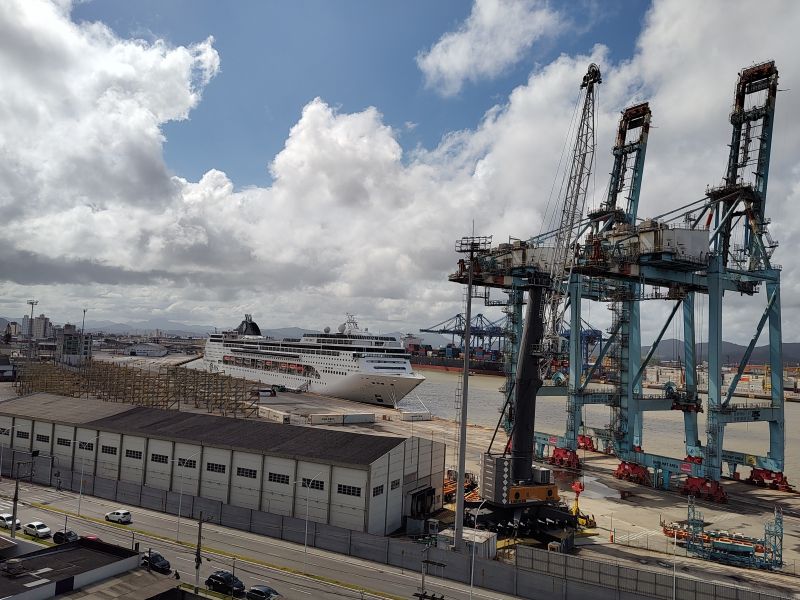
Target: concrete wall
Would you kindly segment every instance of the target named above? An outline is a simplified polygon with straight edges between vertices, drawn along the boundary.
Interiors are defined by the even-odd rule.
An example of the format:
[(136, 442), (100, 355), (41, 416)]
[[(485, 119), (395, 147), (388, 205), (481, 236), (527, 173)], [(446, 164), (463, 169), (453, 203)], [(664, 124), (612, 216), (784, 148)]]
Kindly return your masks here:
[(199, 495), (201, 474), (201, 470), (203, 462), (203, 450), (201, 446), (176, 442), (174, 445), (174, 462), (172, 468), (172, 479), (171, 488), (173, 491), (177, 490), (179, 494), (187, 494), (191, 496)]
[(229, 494), (232, 466), (232, 454), (230, 450), (209, 447), (204, 449), (200, 489), (200, 496), (226, 503), (229, 501)]
[(145, 483), (144, 478), (145, 470), (149, 457), (147, 453), (147, 440), (143, 437), (128, 435), (124, 435), (122, 439), (122, 448), (120, 460), (120, 480), (123, 481), (141, 485)]
[[(399, 446), (371, 464), (371, 485), (373, 489), (380, 484), (384, 486), (383, 494), (374, 497), (371, 490), (369, 501), (369, 520), (367, 532), (380, 535), (392, 533), (402, 526), (403, 502), (404, 458), (411, 456), (412, 441), (407, 439), (403, 446)], [(413, 472), (409, 474), (409, 480), (413, 482), (412, 487), (416, 487), (417, 480)], [(418, 463), (417, 457), (413, 462)], [(413, 446), (418, 446), (414, 441)]]
[[(332, 482), (330, 493), (331, 500), (330, 505), (330, 516), (328, 523), (334, 526), (355, 530), (363, 530), (365, 525), (366, 511), (367, 502), (371, 497), (369, 477), (369, 471), (340, 467), (333, 467), (331, 476)], [(352, 495), (356, 493), (360, 495)]]
[(121, 443), (121, 435), (114, 433), (105, 433), (97, 439), (96, 458), (97, 465), (95, 472), (97, 476), (116, 481), (119, 477), (120, 469)]
[(230, 497), (230, 504), (237, 506), (259, 510), (261, 500), (261, 485), (263, 474), (263, 455), (236, 451), (233, 454), (231, 474)]
[[(294, 482), (297, 480), (296, 461), (289, 459), (269, 456), (265, 456), (263, 469), (264, 475), (261, 508), (265, 512), (282, 515), (292, 516), (296, 489)], [(282, 479), (285, 483), (270, 480), (270, 474)]]
[(32, 443), (32, 449), (37, 450), (42, 454), (51, 454), (52, 444), (54, 443), (53, 436), (53, 424), (46, 422), (36, 421), (33, 428)]
[(14, 428), (11, 435), (12, 443), (12, 448), (26, 451), (31, 449), (31, 442), (33, 427), (32, 421), (28, 419), (24, 419), (17, 417), (14, 420)]
[[(328, 523), (328, 513), (331, 490), (331, 466), (303, 461), (298, 461), (296, 474), (297, 490), (295, 494), (294, 516), (304, 518), (308, 514), (309, 520), (324, 523)], [(313, 487), (302, 487), (303, 479), (313, 480), (312, 486), (320, 481), (324, 489), (320, 490)]]
[(145, 485), (149, 487), (164, 490), (170, 489), (172, 478), (172, 469), (173, 465), (172, 461), (174, 457), (173, 450), (173, 442), (152, 438), (148, 438), (147, 452), (144, 457), (145, 463)]

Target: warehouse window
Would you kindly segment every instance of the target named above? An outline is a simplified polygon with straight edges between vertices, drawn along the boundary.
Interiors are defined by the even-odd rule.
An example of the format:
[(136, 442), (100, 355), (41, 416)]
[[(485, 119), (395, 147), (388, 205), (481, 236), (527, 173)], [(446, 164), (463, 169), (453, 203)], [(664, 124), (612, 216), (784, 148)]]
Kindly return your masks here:
[(348, 485), (338, 484), (337, 489), (337, 493), (347, 495), (358, 497), (362, 496), (361, 495), (361, 489), (362, 488)]
[(25, 439), (29, 439), (30, 435), (29, 432), (19, 430), (15, 433), (17, 438)]
[(257, 471), (254, 469), (239, 467), (237, 467), (237, 476), (255, 479), (257, 478)]
[(136, 450), (126, 449), (125, 454), (126, 458), (129, 458), (137, 460), (141, 460), (143, 456), (143, 452), (141, 451)]
[(50, 442), (50, 435), (38, 434), (36, 436), (36, 440), (37, 442), (48, 443)]
[(207, 471), (212, 472), (225, 474), (226, 470), (226, 465), (217, 463), (211, 463), (210, 461), (207, 465)]
[(183, 467), (193, 469), (195, 469), (197, 465), (196, 460), (194, 459), (178, 458), (177, 463), (179, 467)]
[(0, 435), (2, 435), (6, 436), (10, 434), (11, 429), (9, 428), (0, 428)]
[(382, 484), (373, 488), (373, 494), (372, 492), (373, 497), (379, 496), (379, 495), (383, 494), (384, 490), (384, 485)]
[(101, 448), (101, 453), (106, 454), (113, 455), (117, 455), (117, 448), (113, 446), (102, 445)]
[(324, 482), (319, 480), (313, 480), (310, 478), (302, 478), (302, 487), (323, 491), (324, 489)]
[(400, 485), (400, 479), (396, 479), (391, 482), (391, 490), (393, 490), (397, 489)]
[(277, 473), (269, 472), (268, 477), (268, 481), (287, 485), (290, 483), (290, 479), (289, 475), (281, 474)]
[(79, 449), (89, 451), (93, 451), (94, 449), (94, 443), (90, 442), (79, 441), (78, 446)]
[(153, 453), (152, 455), (151, 453), (151, 462), (166, 464), (168, 464), (169, 460), (168, 455), (157, 454)]
[(63, 446), (70, 447), (72, 442), (70, 439), (64, 438), (59, 438), (61, 437), (57, 438), (57, 445)]

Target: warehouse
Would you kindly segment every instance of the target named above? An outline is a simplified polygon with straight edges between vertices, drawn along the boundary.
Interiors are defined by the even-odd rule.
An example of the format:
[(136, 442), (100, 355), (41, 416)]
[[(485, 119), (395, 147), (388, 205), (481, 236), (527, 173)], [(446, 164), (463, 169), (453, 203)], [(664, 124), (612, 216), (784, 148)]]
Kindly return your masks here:
[(168, 349), (160, 344), (152, 343), (140, 343), (129, 346), (125, 349), (125, 353), (132, 356), (155, 357), (162, 357), (168, 355)]
[(351, 530), (386, 535), (402, 527), (404, 516), (422, 517), (442, 506), (445, 444), (417, 438), (403, 438), (216, 416), (202, 413), (163, 410), (84, 398), (74, 398), (41, 393), (0, 402), (0, 447), (5, 451), (0, 459), (3, 473), (10, 473), (12, 462), (37, 449), (35, 480), (55, 486), (64, 481), (76, 482), (90, 478), (96, 495), (113, 484), (117, 500), (120, 490), (136, 486), (142, 494), (160, 491), (206, 499), (224, 504), (278, 515), (295, 516)]

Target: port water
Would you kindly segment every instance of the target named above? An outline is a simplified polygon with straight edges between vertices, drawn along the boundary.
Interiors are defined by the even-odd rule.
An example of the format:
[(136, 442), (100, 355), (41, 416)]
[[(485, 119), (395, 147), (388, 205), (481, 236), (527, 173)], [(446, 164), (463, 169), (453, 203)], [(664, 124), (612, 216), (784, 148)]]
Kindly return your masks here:
[[(665, 411), (644, 413), (644, 448), (651, 453), (682, 458), (684, 450), (683, 427), (683, 415), (678, 411)], [(498, 409), (504, 402), (503, 396), (498, 389), (505, 379), (496, 376), (472, 375), (469, 379), (469, 424), (494, 428), (499, 417)], [(445, 419), (453, 420), (455, 391), (459, 383), (459, 373), (424, 370), (426, 380), (414, 392), (433, 415)], [(768, 448), (764, 447), (768, 437), (768, 426), (765, 422), (727, 425), (725, 436), (725, 448), (729, 450), (766, 455)], [(566, 396), (542, 396), (537, 400), (536, 430), (556, 434), (563, 434), (566, 406)], [(790, 482), (800, 483), (800, 446), (787, 443), (785, 472)], [(609, 408), (604, 406), (586, 406), (584, 414), (584, 422), (587, 427), (605, 427), (609, 421)], [(786, 432), (796, 431), (800, 424), (800, 403), (787, 402), (785, 406)], [(705, 435), (705, 413), (700, 413), (699, 418), (699, 429), (703, 440)], [(418, 403), (411, 397), (407, 402)]]

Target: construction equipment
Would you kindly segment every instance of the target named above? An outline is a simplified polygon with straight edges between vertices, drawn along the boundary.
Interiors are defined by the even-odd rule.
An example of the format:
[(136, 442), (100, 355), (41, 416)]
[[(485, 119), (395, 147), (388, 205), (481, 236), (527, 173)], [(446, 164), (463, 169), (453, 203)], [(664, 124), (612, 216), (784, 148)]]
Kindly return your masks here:
[[(560, 224), (555, 236), (555, 245), (546, 248), (507, 244), (476, 254), (468, 263), (460, 260), (458, 272), (450, 276), (451, 281), (512, 290), (509, 299), (518, 307), (512, 310), (518, 325), (522, 325), (521, 335), (513, 336), (511, 356), (513, 379), (506, 389), (506, 402), (511, 419), (510, 442), (501, 454), (492, 454), (492, 445), (501, 421), (483, 458), (480, 494), (495, 512), (483, 521), (490, 526), (510, 522), (530, 535), (546, 537), (547, 531), (567, 527), (574, 531), (577, 519), (570, 511), (561, 505), (557, 485), (553, 482), (551, 470), (533, 466), (534, 429), (537, 394), (554, 362), (564, 359), (563, 322), (566, 294), (576, 285), (580, 285), (579, 276), (572, 274), (574, 230), (583, 211), (594, 159), (595, 141), (595, 88), (601, 81), (600, 69), (591, 63), (580, 87), (584, 91), (582, 107), (562, 204)], [(515, 271), (510, 278), (503, 276), (495, 278), (498, 268)], [(525, 319), (521, 319), (521, 307), (526, 294)], [(579, 345), (581, 336), (574, 335)]]
[(577, 525), (580, 530), (593, 529), (597, 526), (594, 515), (582, 512), (580, 508), (579, 501), (580, 494), (584, 491), (585, 488), (583, 483), (579, 481), (574, 481), (570, 488), (575, 492), (575, 500), (570, 510), (577, 520)]

